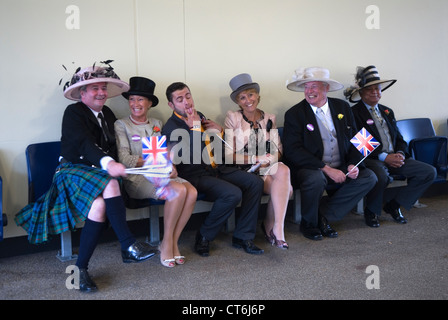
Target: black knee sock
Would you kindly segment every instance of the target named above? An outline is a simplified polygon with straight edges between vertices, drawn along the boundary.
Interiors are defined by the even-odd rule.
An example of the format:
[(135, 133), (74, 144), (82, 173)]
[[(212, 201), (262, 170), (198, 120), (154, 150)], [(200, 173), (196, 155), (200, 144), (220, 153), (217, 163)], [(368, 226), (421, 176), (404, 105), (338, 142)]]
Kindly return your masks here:
[(81, 232), (80, 240), (80, 244), (78, 256), (76, 266), (81, 269), (87, 269), (89, 261), (96, 247), (100, 237), (103, 229), (106, 223), (92, 221), (87, 218), (85, 221), (85, 224)]
[(126, 249), (133, 244), (136, 240), (132, 233), (130, 231), (127, 224), (126, 217), (126, 210), (123, 199), (120, 195), (116, 197), (110, 198), (105, 199), (106, 209), (106, 215), (121, 245), (122, 250)]

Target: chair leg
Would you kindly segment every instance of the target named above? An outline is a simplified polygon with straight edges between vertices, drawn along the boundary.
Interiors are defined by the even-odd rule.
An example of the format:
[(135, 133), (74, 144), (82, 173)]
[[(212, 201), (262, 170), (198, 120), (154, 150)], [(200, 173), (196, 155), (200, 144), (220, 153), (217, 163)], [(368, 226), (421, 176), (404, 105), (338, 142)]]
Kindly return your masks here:
[(62, 233), (61, 234), (61, 250), (58, 252), (57, 257), (59, 260), (63, 262), (77, 259), (77, 255), (72, 253), (72, 246), (71, 231), (66, 231)]
[(150, 230), (150, 234), (149, 241), (150, 245), (154, 246), (158, 246), (160, 242), (159, 216), (160, 210), (163, 210), (163, 206), (158, 206), (152, 205), (150, 206), (149, 207), (149, 212)]
[(413, 205), (414, 208), (422, 208), (427, 207), (427, 205), (420, 203), (418, 199), (417, 200)]
[(293, 205), (294, 203), (293, 210), (293, 223), (298, 224), (300, 224), (301, 220), (301, 194), (299, 189), (295, 189), (297, 190), (294, 190), (294, 194)]

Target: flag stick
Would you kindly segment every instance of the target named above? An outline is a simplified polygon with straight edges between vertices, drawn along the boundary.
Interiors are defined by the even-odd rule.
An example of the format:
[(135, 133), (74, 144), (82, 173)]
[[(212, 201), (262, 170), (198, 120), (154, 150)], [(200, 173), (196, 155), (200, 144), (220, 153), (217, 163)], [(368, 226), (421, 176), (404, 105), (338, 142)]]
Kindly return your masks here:
[(354, 166), (351, 170), (347, 172), (346, 177), (356, 166), (357, 168), (360, 163), (361, 165), (361, 161), (362, 162), (366, 159), (369, 154), (367, 155)]

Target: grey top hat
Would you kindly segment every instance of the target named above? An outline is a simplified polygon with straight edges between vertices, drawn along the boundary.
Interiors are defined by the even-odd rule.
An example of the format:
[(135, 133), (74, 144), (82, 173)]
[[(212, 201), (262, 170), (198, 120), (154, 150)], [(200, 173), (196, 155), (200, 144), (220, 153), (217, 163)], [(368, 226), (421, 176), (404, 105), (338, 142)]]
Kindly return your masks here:
[(238, 94), (245, 90), (251, 89), (255, 89), (258, 93), (260, 92), (260, 88), (258, 84), (258, 83), (253, 82), (251, 76), (245, 72), (234, 77), (230, 80), (229, 84), (233, 92), (232, 92), (230, 96), (232, 100), (236, 103), (237, 103), (236, 97), (237, 99)]

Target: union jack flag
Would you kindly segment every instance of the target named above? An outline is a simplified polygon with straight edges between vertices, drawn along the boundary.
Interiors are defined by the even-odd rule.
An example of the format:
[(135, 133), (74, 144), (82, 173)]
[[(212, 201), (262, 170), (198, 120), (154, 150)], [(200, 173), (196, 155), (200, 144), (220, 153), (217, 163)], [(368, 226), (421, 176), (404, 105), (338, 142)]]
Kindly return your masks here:
[(357, 148), (358, 151), (362, 153), (364, 157), (366, 157), (377, 148), (380, 144), (364, 127), (349, 141)]
[(168, 163), (168, 152), (166, 144), (166, 136), (156, 136), (146, 137), (142, 138), (142, 156), (145, 161), (145, 165), (159, 165)]

